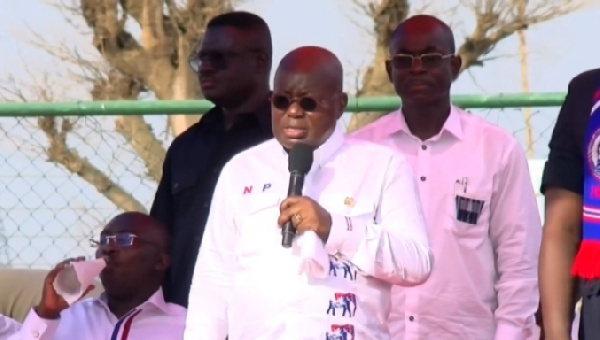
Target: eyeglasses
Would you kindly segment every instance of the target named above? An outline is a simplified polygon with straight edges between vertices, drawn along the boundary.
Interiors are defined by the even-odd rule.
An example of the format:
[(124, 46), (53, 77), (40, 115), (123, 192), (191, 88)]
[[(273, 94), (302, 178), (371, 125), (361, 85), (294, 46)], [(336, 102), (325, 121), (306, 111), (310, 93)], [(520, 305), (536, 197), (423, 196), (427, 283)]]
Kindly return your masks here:
[(134, 234), (130, 233), (118, 233), (120, 234), (108, 235), (101, 235), (99, 241), (92, 239), (90, 239), (91, 246), (94, 247), (109, 246), (107, 245), (113, 244), (117, 246), (122, 248), (131, 247), (135, 242), (139, 242), (147, 244), (156, 246), (154, 242), (147, 241)]
[(304, 97), (291, 99), (286, 96), (282, 95), (272, 95), (272, 104), (276, 109), (284, 111), (288, 110), (294, 102), (298, 102), (297, 103), (303, 111), (311, 112), (315, 110), (318, 105), (317, 101), (313, 98), (309, 97)]
[(261, 53), (261, 51), (255, 50), (249, 50), (247, 51), (242, 51), (238, 52), (228, 51), (225, 52), (217, 51), (202, 52), (202, 51), (195, 52), (190, 56), (188, 61), (190, 66), (193, 71), (197, 73), (201, 68), (203, 63), (207, 63), (217, 70), (223, 70), (229, 68), (229, 62), (231, 58), (240, 56), (249, 53)]
[(444, 60), (449, 58), (453, 56), (453, 54), (447, 54), (445, 55), (437, 53), (430, 53), (428, 54), (423, 54), (416, 56), (409, 54), (398, 54), (391, 57), (390, 61), (393, 67), (397, 69), (409, 69), (413, 67), (415, 60), (419, 60), (420, 64), (422, 68), (430, 69), (439, 67), (443, 62)]

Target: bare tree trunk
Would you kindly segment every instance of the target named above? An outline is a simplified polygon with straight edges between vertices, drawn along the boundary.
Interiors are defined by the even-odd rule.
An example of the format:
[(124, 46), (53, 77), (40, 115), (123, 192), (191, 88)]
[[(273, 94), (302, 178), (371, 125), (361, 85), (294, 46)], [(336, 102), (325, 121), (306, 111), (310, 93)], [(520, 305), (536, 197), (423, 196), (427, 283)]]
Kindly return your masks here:
[[(199, 88), (197, 78), (188, 65), (188, 55), (179, 54), (179, 67), (176, 72), (171, 95), (171, 99), (176, 100), (186, 100), (192, 98), (199, 98), (203, 97)], [(170, 128), (173, 135), (177, 136), (186, 130), (200, 119), (201, 115), (171, 115), (169, 118)], [(193, 47), (188, 45), (190, 42), (180, 38), (178, 42), (179, 44), (179, 50), (192, 51)]]
[[(205, 26), (212, 17), (232, 9), (231, 2), (227, 0), (188, 0), (185, 5), (165, 0), (72, 0), (79, 5), (67, 9), (74, 14), (81, 15), (93, 34), (93, 44), (109, 67), (109, 75), (98, 74), (98, 78), (92, 80), (94, 87), (92, 94), (93, 100), (137, 100), (141, 91), (152, 91), (158, 99), (188, 100), (201, 97), (197, 81), (187, 62), (190, 51), (203, 35)], [(120, 209), (146, 211), (143, 205), (108, 176), (95, 167), (83, 157), (67, 146), (66, 137), (72, 128), (64, 118), (62, 126), (69, 129), (56, 130), (58, 119), (40, 117), (39, 126), (46, 134), (49, 144), (47, 151), (48, 159), (85, 180)], [(115, 129), (130, 145), (147, 168), (147, 177), (158, 183), (162, 176), (162, 163), (166, 153), (165, 148), (143, 116), (119, 116), (116, 121)], [(199, 115), (174, 115), (168, 118), (173, 135), (178, 135), (199, 119)], [(131, 18), (140, 25), (141, 37), (138, 42), (126, 28), (125, 22)]]
[[(528, 57), (528, 49), (525, 30), (516, 31), (519, 44), (520, 70), (521, 76), (521, 84), (522, 92), (526, 93), (530, 93), (529, 80)], [(531, 108), (526, 107), (522, 110), (525, 127), (525, 137), (526, 153), (529, 158), (533, 158), (534, 154), (531, 120)], [(524, 17), (525, 15), (528, 0), (518, 0), (517, 8), (519, 16)]]
[[(385, 46), (377, 46), (372, 66), (366, 70), (363, 80), (363, 85), (357, 93), (356, 97), (363, 97), (382, 96), (396, 93), (392, 85), (389, 80), (385, 66), (385, 61), (388, 56), (388, 48), (386, 44)], [(376, 120), (387, 112), (360, 112), (352, 115), (347, 127), (347, 132), (349, 133), (358, 129)]]
[[(357, 92), (357, 97), (368, 96), (374, 96), (395, 94), (393, 87), (390, 83), (385, 67), (385, 61), (388, 57), (388, 46), (391, 34), (399, 23), (403, 21), (409, 15), (409, 0), (381, 0), (378, 4), (372, 3), (367, 13), (373, 18), (375, 37), (375, 53), (373, 61), (365, 73), (361, 88)], [(347, 132), (352, 132), (363, 126), (376, 120), (386, 113), (378, 112), (365, 112), (353, 114), (347, 127)]]

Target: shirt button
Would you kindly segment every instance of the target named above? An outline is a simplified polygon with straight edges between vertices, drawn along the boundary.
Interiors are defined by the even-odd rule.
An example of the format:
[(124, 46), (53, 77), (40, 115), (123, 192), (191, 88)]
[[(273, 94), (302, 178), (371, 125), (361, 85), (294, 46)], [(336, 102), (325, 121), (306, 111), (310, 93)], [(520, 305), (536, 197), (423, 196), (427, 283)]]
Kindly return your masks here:
[(421, 176), (420, 179), (422, 181), (426, 181), (426, 177), (425, 176)]
[(32, 331), (32, 337), (36, 339), (40, 337), (38, 336), (40, 335), (38, 331)]
[(409, 321), (412, 321), (410, 322), (414, 321), (414, 316), (409, 316)]
[(423, 150), (427, 150), (428, 146), (427, 148), (427, 145), (422, 145), (421, 148)]
[(174, 189), (178, 189), (179, 185), (179, 183), (174, 183), (173, 187)]

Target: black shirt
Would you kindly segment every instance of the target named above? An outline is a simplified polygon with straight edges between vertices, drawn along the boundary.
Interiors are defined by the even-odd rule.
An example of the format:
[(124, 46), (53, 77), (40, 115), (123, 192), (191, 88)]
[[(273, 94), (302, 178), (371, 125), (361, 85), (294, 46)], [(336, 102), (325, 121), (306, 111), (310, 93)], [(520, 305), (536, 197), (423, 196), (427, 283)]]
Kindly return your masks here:
[(255, 112), (238, 115), (232, 127), (226, 132), (223, 111), (219, 108), (214, 108), (207, 112), (200, 121), (192, 126), (173, 141), (167, 153), (163, 166), (163, 176), (158, 187), (150, 214), (166, 225), (172, 236), (171, 266), (163, 284), (165, 300), (187, 307), (188, 295), (195, 264), (209, 212), (212, 195), (222, 168), (235, 154), (272, 138), (270, 103), (266, 102)]
[[(567, 95), (559, 113), (549, 145), (550, 150), (542, 178), (541, 193), (545, 192), (546, 188), (551, 187), (561, 188), (583, 196), (584, 184), (584, 156), (585, 134), (592, 108), (594, 92), (600, 84), (600, 68), (582, 73), (571, 80)], [(579, 339), (584, 340), (583, 327), (583, 316), (580, 325)]]
[(594, 93), (600, 83), (600, 69), (595, 69), (583, 73), (573, 78), (569, 84), (568, 93), (559, 113), (549, 145), (549, 154), (544, 171), (540, 190), (543, 195), (547, 187), (558, 187), (578, 194), (583, 195), (584, 141), (588, 121), (591, 113)]

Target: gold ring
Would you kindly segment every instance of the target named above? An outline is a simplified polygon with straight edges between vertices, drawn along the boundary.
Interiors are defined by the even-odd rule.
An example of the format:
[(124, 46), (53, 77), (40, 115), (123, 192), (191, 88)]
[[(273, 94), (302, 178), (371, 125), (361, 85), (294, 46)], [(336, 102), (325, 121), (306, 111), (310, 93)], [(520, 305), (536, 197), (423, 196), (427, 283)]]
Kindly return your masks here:
[(294, 219), (296, 223), (296, 224), (300, 224), (301, 223), (303, 219), (301, 215), (300, 214), (296, 214), (294, 215)]

